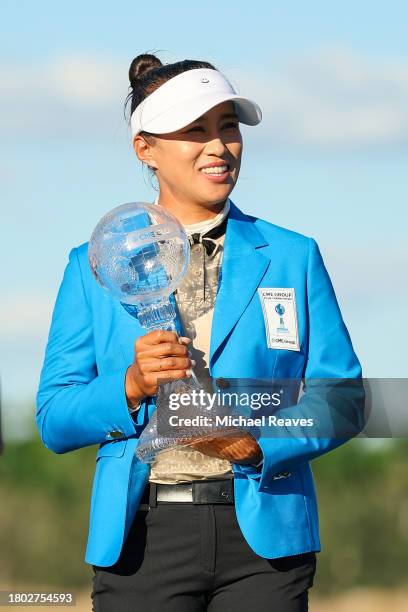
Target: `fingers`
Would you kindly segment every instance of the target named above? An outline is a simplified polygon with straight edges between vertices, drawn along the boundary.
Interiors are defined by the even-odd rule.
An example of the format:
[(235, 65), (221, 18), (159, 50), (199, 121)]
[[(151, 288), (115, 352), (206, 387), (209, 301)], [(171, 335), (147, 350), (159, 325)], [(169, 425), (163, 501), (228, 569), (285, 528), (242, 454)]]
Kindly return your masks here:
[(148, 345), (140, 346), (136, 349), (136, 353), (139, 357), (144, 358), (159, 358), (163, 357), (172, 356), (186, 357), (188, 354), (188, 350), (187, 346), (176, 342), (163, 342), (156, 345)]
[(126, 395), (129, 402), (133, 399), (139, 399), (140, 395), (147, 396), (156, 395), (159, 381), (173, 380), (187, 378), (191, 376), (195, 361), (189, 358), (188, 346), (191, 341), (188, 337), (178, 336), (176, 332), (164, 330), (154, 330), (138, 338), (134, 344), (134, 360), (132, 365), (128, 368), (126, 378)]
[(231, 461), (238, 462), (251, 462), (252, 458), (256, 458), (259, 451), (259, 447), (257, 441), (249, 434), (242, 434), (238, 437), (234, 435), (223, 437), (218, 437), (191, 443), (189, 446), (209, 456), (214, 456)]
[(158, 329), (147, 333), (142, 337), (145, 344), (149, 344), (153, 345), (162, 343), (163, 342), (173, 342), (173, 343), (178, 341), (178, 336), (176, 332)]
[(154, 330), (140, 337), (136, 342), (142, 345), (155, 345), (160, 344), (165, 342), (172, 343), (179, 343), (179, 340), (183, 341), (183, 343), (187, 344), (191, 342), (189, 338), (181, 336), (179, 337), (176, 332), (157, 329), (159, 330)]
[(196, 443), (191, 443), (187, 445), (186, 446), (190, 447), (195, 450), (197, 450), (202, 453), (208, 456), (219, 458), (224, 458), (219, 453), (219, 451), (214, 448), (209, 444), (207, 444), (203, 442), (194, 442)]
[(195, 366), (196, 362), (187, 357), (165, 357), (161, 358), (140, 360), (139, 367), (142, 374), (156, 372), (162, 373), (168, 370), (185, 370), (190, 369)]
[(138, 338), (135, 342), (135, 356), (142, 359), (163, 357), (168, 356), (173, 356), (188, 357), (188, 345), (192, 342), (188, 337), (178, 336), (175, 332), (160, 330), (154, 330)]

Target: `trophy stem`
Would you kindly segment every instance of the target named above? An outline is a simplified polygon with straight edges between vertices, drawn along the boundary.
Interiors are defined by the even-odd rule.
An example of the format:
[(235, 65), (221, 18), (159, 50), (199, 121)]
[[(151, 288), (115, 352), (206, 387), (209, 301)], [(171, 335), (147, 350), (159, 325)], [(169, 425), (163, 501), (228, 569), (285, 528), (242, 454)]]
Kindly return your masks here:
[(137, 317), (141, 325), (149, 331), (156, 329), (160, 329), (172, 331), (177, 331), (174, 322), (176, 315), (174, 307), (168, 298), (149, 304), (141, 304), (137, 309)]

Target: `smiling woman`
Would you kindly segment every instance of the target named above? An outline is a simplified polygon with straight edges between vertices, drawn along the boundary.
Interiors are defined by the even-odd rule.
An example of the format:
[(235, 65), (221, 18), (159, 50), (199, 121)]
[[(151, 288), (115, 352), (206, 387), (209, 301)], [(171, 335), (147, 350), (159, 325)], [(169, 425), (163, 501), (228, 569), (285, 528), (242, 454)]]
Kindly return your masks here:
[[(237, 181), (241, 163), (242, 139), (237, 116), (233, 112), (233, 102), (227, 101), (217, 105), (206, 113), (202, 118), (194, 121), (185, 128), (164, 134), (138, 134), (134, 140), (134, 146), (137, 156), (154, 170), (160, 185), (160, 192), (163, 200), (177, 202), (179, 211), (181, 202), (189, 203), (189, 207), (185, 207), (182, 222), (187, 224), (202, 220), (209, 213), (214, 215), (221, 211), (227, 197)], [(213, 144), (210, 151), (207, 144), (210, 140)], [(177, 158), (177, 166), (169, 162)], [(213, 185), (220, 185), (216, 189)]]
[[(260, 122), (261, 112), (256, 105), (230, 91), (228, 97), (208, 88), (210, 75), (219, 87), (220, 75), (210, 63), (186, 60), (172, 65), (161, 66), (157, 64), (157, 58), (147, 55), (135, 59), (130, 68), (129, 75), (132, 88), (132, 125), (133, 145), (138, 158), (154, 172), (160, 185), (160, 196), (184, 224), (190, 224), (216, 215), (221, 211), (238, 178), (242, 152), (242, 138), (239, 127), (239, 117), (235, 104), (241, 103), (241, 120), (254, 124)], [(191, 97), (191, 87), (198, 84), (203, 87), (202, 98), (198, 103)], [(160, 112), (157, 123), (156, 108), (149, 112), (155, 118), (149, 121), (147, 102), (155, 104)], [(172, 100), (172, 92), (164, 87), (170, 83), (177, 86), (176, 98)], [(165, 104), (170, 111), (162, 112), (163, 92), (168, 94)], [(155, 134), (146, 128), (154, 124)], [(213, 97), (205, 104), (201, 101)], [(176, 110), (172, 102), (177, 103)]]
[[(37, 423), (45, 446), (61, 454), (91, 444), (100, 444), (92, 494), (89, 535), (85, 560), (95, 569), (92, 596), (95, 611), (138, 610), (168, 612), (275, 610), (298, 612), (308, 609), (308, 589), (313, 585), (319, 541), (317, 503), (310, 461), (347, 440), (274, 436), (272, 431), (243, 429), (237, 436), (219, 437), (158, 453), (152, 464), (141, 463), (135, 452), (141, 435), (154, 411), (159, 379), (188, 378), (193, 366), (206, 391), (227, 390), (239, 379), (265, 379), (269, 391), (274, 378), (361, 378), (361, 370), (316, 242), (311, 238), (244, 213), (230, 198), (239, 176), (244, 145), (239, 123), (255, 126), (262, 120), (261, 110), (254, 101), (238, 94), (226, 77), (209, 62), (187, 60), (165, 65), (153, 54), (138, 55), (129, 69), (132, 145), (138, 161), (147, 164), (160, 186), (155, 203), (168, 209), (183, 224), (191, 246), (188, 272), (174, 293), (179, 333), (160, 330), (148, 332), (96, 284), (88, 264), (88, 243), (72, 250), (56, 303), (37, 398)], [(293, 405), (289, 415), (295, 419), (303, 416), (302, 407)], [(325, 415), (330, 408), (318, 403)]]

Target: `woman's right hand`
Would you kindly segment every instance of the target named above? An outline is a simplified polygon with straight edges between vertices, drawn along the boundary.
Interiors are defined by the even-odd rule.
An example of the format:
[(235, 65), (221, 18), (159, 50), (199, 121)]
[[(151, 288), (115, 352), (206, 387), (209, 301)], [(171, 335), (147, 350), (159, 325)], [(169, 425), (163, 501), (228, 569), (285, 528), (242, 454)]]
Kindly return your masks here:
[(157, 379), (167, 379), (171, 380), (185, 378), (191, 375), (191, 369), (196, 363), (188, 357), (188, 344), (192, 341), (188, 338), (179, 336), (173, 331), (154, 330), (138, 338), (134, 345), (134, 360), (127, 370), (126, 374), (125, 387), (128, 406), (130, 407), (147, 396), (156, 395), (158, 387)]

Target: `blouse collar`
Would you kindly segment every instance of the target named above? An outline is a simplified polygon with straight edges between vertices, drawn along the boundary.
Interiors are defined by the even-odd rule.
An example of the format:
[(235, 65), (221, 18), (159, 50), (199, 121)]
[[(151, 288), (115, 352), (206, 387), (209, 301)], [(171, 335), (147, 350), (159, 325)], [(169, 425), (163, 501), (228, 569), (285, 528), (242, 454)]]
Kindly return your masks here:
[[(184, 229), (188, 235), (195, 233), (204, 234), (221, 224), (227, 216), (230, 210), (230, 199), (227, 197), (224, 207), (216, 216), (210, 219), (206, 219), (200, 222), (192, 224), (187, 224), (183, 225)], [(159, 196), (157, 196), (153, 204), (159, 204)]]

